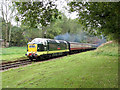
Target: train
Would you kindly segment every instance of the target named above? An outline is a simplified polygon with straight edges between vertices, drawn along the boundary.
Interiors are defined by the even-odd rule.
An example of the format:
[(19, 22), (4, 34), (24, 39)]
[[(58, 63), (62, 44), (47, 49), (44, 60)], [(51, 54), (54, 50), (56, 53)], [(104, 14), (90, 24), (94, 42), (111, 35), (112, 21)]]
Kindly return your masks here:
[(94, 44), (82, 43), (74, 42), (70, 42), (63, 40), (48, 39), (46, 38), (36, 38), (31, 41), (32, 42), (27, 43), (27, 53), (25, 55), (31, 60), (35, 60), (33, 59), (37, 60), (41, 60), (41, 58), (48, 57), (48, 58), (50, 57), (62, 55), (66, 55), (72, 53), (79, 52), (87, 50), (91, 50), (96, 49), (96, 45)]

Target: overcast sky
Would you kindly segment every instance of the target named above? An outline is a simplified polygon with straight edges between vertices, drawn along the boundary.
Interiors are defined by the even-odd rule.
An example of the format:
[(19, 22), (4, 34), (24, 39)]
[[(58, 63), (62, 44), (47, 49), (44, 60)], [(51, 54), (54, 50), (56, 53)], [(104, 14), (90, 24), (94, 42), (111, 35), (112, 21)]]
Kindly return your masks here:
[(78, 16), (76, 16), (77, 13), (76, 12), (72, 13), (68, 13), (68, 10), (66, 10), (65, 7), (68, 9), (70, 8), (67, 6), (67, 1), (69, 0), (59, 0), (55, 3), (57, 4), (57, 8), (69, 18), (74, 19)]

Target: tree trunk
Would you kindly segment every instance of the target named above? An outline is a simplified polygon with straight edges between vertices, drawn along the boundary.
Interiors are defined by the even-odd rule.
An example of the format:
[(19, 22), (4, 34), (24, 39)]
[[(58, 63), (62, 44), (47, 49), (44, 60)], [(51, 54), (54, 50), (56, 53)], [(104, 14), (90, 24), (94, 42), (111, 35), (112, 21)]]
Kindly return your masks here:
[(10, 46), (11, 34), (11, 26), (10, 24), (9, 36), (9, 46)]
[(5, 47), (9, 47), (7, 46), (8, 36), (8, 24), (6, 22), (6, 27), (5, 38)]
[(42, 28), (42, 38), (44, 38), (44, 34), (43, 25)]
[(46, 32), (47, 32), (42, 25), (42, 38), (46, 38)]

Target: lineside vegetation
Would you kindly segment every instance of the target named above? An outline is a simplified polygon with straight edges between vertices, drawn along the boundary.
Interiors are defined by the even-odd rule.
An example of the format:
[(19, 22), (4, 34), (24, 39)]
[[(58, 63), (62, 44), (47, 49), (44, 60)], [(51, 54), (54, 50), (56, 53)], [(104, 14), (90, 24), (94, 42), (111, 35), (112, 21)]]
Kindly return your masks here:
[(2, 56), (0, 60), (2, 60), (2, 62), (14, 61), (21, 58), (22, 60), (22, 58), (26, 58), (25, 54), (27, 51), (26, 47), (11, 47), (7, 48), (3, 48), (2, 49), (1, 48), (2, 52), (0, 55)]

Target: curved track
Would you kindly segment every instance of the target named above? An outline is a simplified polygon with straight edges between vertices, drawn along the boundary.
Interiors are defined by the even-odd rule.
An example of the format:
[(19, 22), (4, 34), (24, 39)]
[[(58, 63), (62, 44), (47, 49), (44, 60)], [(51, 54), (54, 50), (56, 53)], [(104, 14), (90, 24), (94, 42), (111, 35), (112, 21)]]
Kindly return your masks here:
[[(51, 57), (47, 58), (49, 57), (44, 58), (43, 57), (41, 61), (32, 61), (29, 59), (19, 60), (15, 61), (5, 62), (0, 64), (0, 71), (4, 71), (9, 69), (12, 68), (18, 67), (30, 64), (34, 62), (42, 62), (46, 61), (51, 60), (58, 58), (60, 58), (65, 56), (67, 55), (58, 55), (60, 56), (55, 56)], [(71, 55), (76, 54), (80, 52), (77, 52), (75, 53), (68, 54)], [(45, 61), (43, 61), (43, 60), (44, 60)]]
[[(1, 64), (0, 65), (0, 71), (4, 71), (9, 69), (12, 68), (18, 67), (30, 64), (34, 62), (42, 62), (46, 61), (51, 60), (58, 58), (64, 57), (64, 55), (62, 56), (58, 56), (47, 58), (43, 58), (42, 60), (36, 61), (32, 61), (29, 59), (19, 60), (15, 61), (5, 62)], [(43, 60), (44, 60), (45, 61), (43, 61)]]

